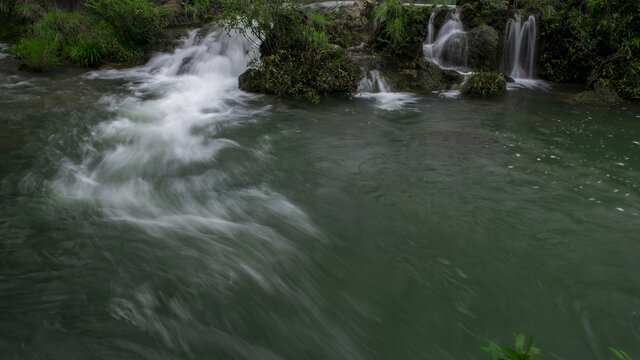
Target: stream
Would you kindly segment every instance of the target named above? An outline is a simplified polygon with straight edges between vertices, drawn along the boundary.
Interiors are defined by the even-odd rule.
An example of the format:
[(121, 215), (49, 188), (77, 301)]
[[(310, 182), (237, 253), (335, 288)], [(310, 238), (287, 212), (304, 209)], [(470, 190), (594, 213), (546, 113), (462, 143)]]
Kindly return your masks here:
[(625, 351), (634, 359), (640, 355), (640, 105), (587, 105), (571, 102), (579, 87), (548, 83), (546, 91), (514, 87), (504, 96), (479, 100), (387, 92), (347, 99), (331, 98), (312, 104), (246, 93), (237, 89), (237, 77), (245, 68), (252, 50), (248, 41), (215, 30), (193, 31), (173, 53), (158, 54), (145, 66), (121, 70), (62, 69), (54, 73), (36, 74), (17, 70), (17, 60), (0, 49), (0, 349), (4, 359), (485, 359), (481, 346), (489, 339), (512, 346), (511, 332), (532, 334), (545, 359), (599, 359), (612, 357), (608, 345)]

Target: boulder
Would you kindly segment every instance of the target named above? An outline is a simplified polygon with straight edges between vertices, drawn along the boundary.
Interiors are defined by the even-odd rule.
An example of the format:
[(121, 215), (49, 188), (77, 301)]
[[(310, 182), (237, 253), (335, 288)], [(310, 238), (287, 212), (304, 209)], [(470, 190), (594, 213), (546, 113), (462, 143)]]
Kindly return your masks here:
[(499, 36), (497, 31), (493, 28), (487, 25), (482, 25), (474, 28), (467, 33), (468, 55), (467, 62), (469, 67), (475, 69), (479, 69), (487, 71), (494, 71), (498, 69), (499, 63)]
[(394, 66), (394, 64), (390, 64), (384, 71), (392, 87), (396, 91), (400, 91), (422, 93), (430, 93), (434, 91), (442, 91), (450, 89), (463, 80), (462, 76), (454, 70), (445, 70), (433, 63), (421, 60), (417, 60), (410, 65), (405, 63), (403, 67)]
[(367, 25), (368, 23), (374, 8), (380, 4), (383, 0), (356, 0), (354, 5), (350, 7), (345, 7), (343, 11), (343, 17), (347, 17), (357, 25)]
[(608, 80), (600, 79), (594, 83), (594, 89), (585, 91), (578, 94), (574, 97), (574, 101), (581, 103), (619, 103), (623, 101), (618, 95), (615, 90), (610, 87)]

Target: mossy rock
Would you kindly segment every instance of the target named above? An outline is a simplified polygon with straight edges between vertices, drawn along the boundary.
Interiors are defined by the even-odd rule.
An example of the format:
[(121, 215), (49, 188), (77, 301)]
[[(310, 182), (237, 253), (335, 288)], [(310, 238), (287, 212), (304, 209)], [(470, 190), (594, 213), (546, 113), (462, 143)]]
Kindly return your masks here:
[(454, 70), (445, 70), (430, 62), (420, 60), (410, 63), (403, 63), (401, 68), (395, 64), (387, 62), (384, 71), (394, 90), (399, 91), (421, 93), (430, 93), (436, 91), (442, 91), (449, 90), (462, 81), (462, 76)]
[(612, 104), (619, 103), (623, 101), (616, 92), (611, 86), (609, 81), (605, 79), (600, 79), (593, 84), (594, 89), (585, 91), (578, 94), (574, 97), (575, 101), (579, 103), (608, 103)]
[(313, 52), (280, 51), (276, 54), (268, 56), (262, 56), (260, 64), (256, 67), (248, 70), (239, 77), (238, 82), (240, 89), (250, 92), (273, 94), (284, 97), (303, 98), (315, 102), (319, 101), (320, 96), (331, 94), (353, 94), (357, 89), (357, 84), (360, 77), (358, 69), (353, 60), (340, 48), (331, 47)]
[(468, 47), (468, 66), (473, 69), (489, 71), (497, 71), (499, 64), (499, 55), (500, 51), (499, 36), (495, 29), (487, 25), (482, 25), (472, 29), (467, 35)]
[(268, 93), (268, 89), (264, 86), (264, 76), (263, 72), (257, 69), (251, 68), (246, 71), (239, 76), (238, 80), (238, 84), (240, 89), (248, 92), (259, 93)]
[(465, 96), (476, 97), (480, 97), (498, 95), (506, 93), (506, 80), (505, 75), (494, 72), (478, 72), (471, 75), (461, 88), (461, 94)]

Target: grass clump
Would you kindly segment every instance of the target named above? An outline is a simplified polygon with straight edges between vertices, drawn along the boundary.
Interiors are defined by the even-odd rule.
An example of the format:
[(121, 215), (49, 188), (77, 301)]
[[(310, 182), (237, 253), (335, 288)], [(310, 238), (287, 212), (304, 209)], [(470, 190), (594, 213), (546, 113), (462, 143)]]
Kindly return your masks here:
[(468, 80), (464, 83), (461, 90), (461, 94), (468, 96), (482, 97), (486, 96), (497, 95), (506, 93), (506, 80), (505, 75), (494, 72), (476, 72), (470, 76)]
[(54, 11), (48, 13), (30, 27), (29, 36), (22, 38), (12, 48), (12, 52), (23, 59), (25, 65), (36, 71), (44, 71), (65, 62), (71, 62), (79, 65), (90, 66), (100, 65), (106, 61), (123, 62), (131, 61), (140, 56), (139, 52), (127, 49), (119, 43), (114, 30), (107, 22), (77, 13)]
[(58, 55), (58, 44), (53, 40), (40, 37), (31, 37), (22, 39), (12, 47), (12, 52), (24, 59), (24, 64), (28, 67), (36, 71), (43, 71), (60, 64), (60, 58)]

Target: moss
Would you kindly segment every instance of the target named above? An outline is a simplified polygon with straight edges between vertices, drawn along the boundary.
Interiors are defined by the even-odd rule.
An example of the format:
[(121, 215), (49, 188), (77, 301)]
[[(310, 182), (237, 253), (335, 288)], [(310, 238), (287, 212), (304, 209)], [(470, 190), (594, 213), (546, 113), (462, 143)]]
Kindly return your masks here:
[(502, 74), (491, 72), (478, 72), (471, 75), (467, 80), (462, 87), (461, 92), (462, 95), (476, 97), (481, 97), (494, 95), (498, 95), (506, 93), (506, 77)]

